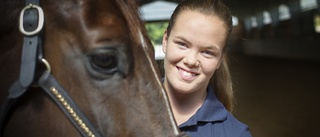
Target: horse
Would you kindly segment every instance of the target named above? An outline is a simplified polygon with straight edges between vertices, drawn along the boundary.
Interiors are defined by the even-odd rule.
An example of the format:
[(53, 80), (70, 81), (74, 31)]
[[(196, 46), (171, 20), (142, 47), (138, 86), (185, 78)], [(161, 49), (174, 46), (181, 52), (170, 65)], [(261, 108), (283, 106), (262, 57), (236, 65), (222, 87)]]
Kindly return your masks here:
[(1, 17), (0, 28), (0, 76), (1, 80), (0, 87), (1, 120), (0, 124), (1, 136), (45, 136), (49, 137), (66, 136), (70, 137), (79, 136), (137, 137), (152, 137), (186, 136), (178, 130), (173, 116), (170, 105), (161, 81), (160, 74), (154, 58), (153, 48), (142, 22), (139, 17), (138, 5), (137, 1), (126, 0), (25, 0), (1, 0), (0, 5)]

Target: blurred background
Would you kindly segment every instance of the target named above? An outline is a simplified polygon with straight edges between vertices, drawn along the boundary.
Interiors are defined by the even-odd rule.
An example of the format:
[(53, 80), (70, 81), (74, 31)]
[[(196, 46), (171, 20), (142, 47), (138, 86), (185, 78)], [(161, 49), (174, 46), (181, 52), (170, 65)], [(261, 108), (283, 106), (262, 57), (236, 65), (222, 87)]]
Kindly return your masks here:
[[(320, 0), (222, 0), (232, 10), (234, 26), (229, 45), (230, 49), (229, 56), (230, 66), (236, 92), (236, 108), (233, 113), (238, 119), (249, 126), (254, 137), (320, 137), (320, 74)], [(154, 0), (139, 0), (140, 6), (141, 17), (145, 22), (149, 35), (155, 47), (157, 60), (160, 65), (164, 55), (161, 50), (161, 44), (162, 36), (172, 12), (176, 6), (181, 0), (172, 0), (168, 1)]]

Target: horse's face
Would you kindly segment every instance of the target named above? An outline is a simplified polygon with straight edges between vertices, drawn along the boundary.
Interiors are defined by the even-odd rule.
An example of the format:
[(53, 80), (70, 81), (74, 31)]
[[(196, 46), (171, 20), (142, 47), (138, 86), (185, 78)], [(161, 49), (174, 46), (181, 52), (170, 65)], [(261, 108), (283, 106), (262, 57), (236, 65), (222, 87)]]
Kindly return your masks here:
[[(40, 1), (45, 17), (45, 26), (43, 31), (44, 57), (50, 63), (52, 70), (52, 74), (78, 105), (103, 135), (108, 136), (174, 136), (178, 131), (174, 123), (172, 115), (157, 71), (153, 60), (148, 48), (152, 48), (149, 41), (144, 39), (146, 34), (135, 8), (131, 2), (119, 0), (52, 0), (52, 1)], [(44, 93), (36, 92), (40, 95), (30, 97), (35, 99), (28, 99), (23, 106), (24, 110), (19, 110), (14, 114), (12, 119), (18, 119), (21, 115), (26, 119), (9, 121), (7, 129), (15, 131), (20, 130), (25, 135), (39, 135), (39, 131), (44, 131), (53, 136), (68, 135), (79, 135), (66, 118), (55, 105)], [(37, 120), (35, 126), (27, 125), (15, 125), (14, 122), (26, 122), (32, 119)], [(22, 35), (16, 34), (20, 36), (16, 41), (15, 46), (21, 46)], [(15, 30), (10, 33), (20, 33)], [(27, 131), (21, 128), (29, 128)], [(2, 73), (0, 73), (4, 76), (9, 76)], [(1, 87), (8, 87), (6, 84)], [(11, 134), (9, 131), (4, 133)], [(13, 69), (17, 70), (17, 68), (8, 68)], [(41, 105), (37, 104), (41, 101)]]

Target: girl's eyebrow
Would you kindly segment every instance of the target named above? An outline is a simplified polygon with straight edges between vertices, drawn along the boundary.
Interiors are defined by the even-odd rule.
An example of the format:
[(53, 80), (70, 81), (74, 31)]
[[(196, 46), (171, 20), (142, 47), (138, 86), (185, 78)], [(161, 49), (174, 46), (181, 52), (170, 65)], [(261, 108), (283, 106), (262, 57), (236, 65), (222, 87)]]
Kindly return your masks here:
[(213, 45), (209, 45), (207, 46), (203, 46), (204, 49), (211, 49), (215, 51), (219, 51), (221, 50), (217, 47), (219, 46)]
[[(220, 51), (220, 48), (217, 48), (220, 46), (216, 45), (209, 45), (205, 46), (201, 46), (202, 49), (208, 49), (216, 51)], [(189, 45), (192, 43), (188, 41), (188, 40), (181, 36), (177, 36), (173, 39), (177, 39), (182, 41)]]
[(181, 40), (189, 45), (192, 43), (190, 42), (186, 39), (185, 38), (180, 36), (177, 36), (173, 39), (176, 39)]

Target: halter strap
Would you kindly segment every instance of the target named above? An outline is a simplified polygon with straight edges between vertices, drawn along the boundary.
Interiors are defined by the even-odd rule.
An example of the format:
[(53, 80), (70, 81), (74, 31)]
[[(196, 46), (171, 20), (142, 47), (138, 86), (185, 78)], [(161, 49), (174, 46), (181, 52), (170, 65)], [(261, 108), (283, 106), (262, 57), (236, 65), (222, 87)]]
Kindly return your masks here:
[[(8, 119), (7, 116), (13, 106), (19, 97), (23, 95), (26, 91), (28, 87), (30, 87), (34, 79), (37, 62), (37, 51), (40, 46), (39, 47), (40, 40), (38, 35), (31, 35), (29, 36), (25, 36), (23, 40), (21, 61), (20, 74), (18, 80), (15, 81), (11, 86), (9, 90), (9, 94), (1, 108), (0, 115), (0, 136), (2, 136), (3, 132), (3, 130)], [(24, 8), (23, 12), (21, 12), (20, 19), (20, 29), (22, 28), (26, 31), (33, 31), (36, 26), (37, 29), (38, 23), (38, 11), (34, 10), (30, 10), (29, 8)], [(33, 1), (27, 0), (27, 4), (28, 3), (40, 4), (38, 0)]]
[(24, 35), (22, 51), (20, 73), (19, 78), (11, 86), (9, 90), (9, 94), (4, 103), (1, 107), (0, 114), (0, 136), (3, 136), (3, 131), (8, 120), (9, 114), (15, 104), (20, 98), (23, 95), (27, 92), (30, 87), (34, 84), (41, 87), (46, 93), (59, 107), (64, 113), (79, 132), (82, 136), (87, 137), (101, 137), (100, 133), (96, 131), (93, 125), (72, 99), (69, 96), (56, 80), (48, 71), (40, 72), (41, 77), (36, 77), (39, 67), (40, 62), (43, 57), (41, 42), (41, 36), (40, 34), (43, 26), (44, 20), (44, 15), (42, 10), (39, 6), (39, 0), (26, 0), (26, 7), (22, 11), (20, 17), (20, 30)]
[(50, 73), (46, 72), (40, 78), (38, 83), (41, 87), (50, 97), (58, 106), (64, 113), (81, 134), (82, 136), (95, 137), (101, 137), (100, 133), (96, 131), (96, 130), (93, 125), (90, 121), (80, 109), (77, 105), (70, 97), (67, 93), (60, 85), (57, 81)]

